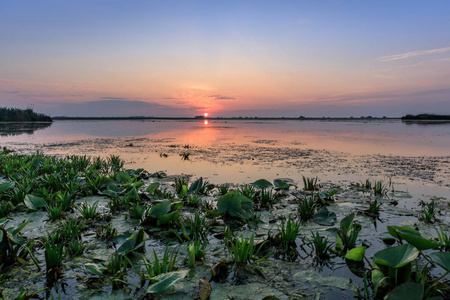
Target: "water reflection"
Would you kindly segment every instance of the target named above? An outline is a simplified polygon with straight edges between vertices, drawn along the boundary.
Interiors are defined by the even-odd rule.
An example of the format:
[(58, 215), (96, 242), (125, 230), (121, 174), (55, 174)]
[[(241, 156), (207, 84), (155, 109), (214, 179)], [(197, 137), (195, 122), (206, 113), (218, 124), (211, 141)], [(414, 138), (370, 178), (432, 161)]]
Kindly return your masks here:
[(0, 136), (6, 137), (9, 136), (16, 136), (24, 134), (32, 135), (35, 131), (43, 129), (50, 127), (53, 123), (45, 122), (41, 123), (37, 122), (31, 123), (23, 123), (19, 122), (21, 123), (0, 123)]

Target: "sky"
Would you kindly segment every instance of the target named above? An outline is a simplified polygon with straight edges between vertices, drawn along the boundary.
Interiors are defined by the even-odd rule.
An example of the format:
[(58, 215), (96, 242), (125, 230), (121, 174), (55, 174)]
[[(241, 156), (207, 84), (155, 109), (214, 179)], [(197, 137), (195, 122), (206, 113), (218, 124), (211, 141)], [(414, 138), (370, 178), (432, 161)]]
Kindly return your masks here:
[(12, 1), (0, 0), (0, 106), (31, 108), (53, 116), (124, 116), (191, 117), (208, 113), (212, 117), (246, 116), (251, 117), (342, 117), (379, 116), (398, 117), (406, 114), (429, 113), (450, 114), (450, 1), (342, 1), (263, 1), (176, 1), (98, 0)]

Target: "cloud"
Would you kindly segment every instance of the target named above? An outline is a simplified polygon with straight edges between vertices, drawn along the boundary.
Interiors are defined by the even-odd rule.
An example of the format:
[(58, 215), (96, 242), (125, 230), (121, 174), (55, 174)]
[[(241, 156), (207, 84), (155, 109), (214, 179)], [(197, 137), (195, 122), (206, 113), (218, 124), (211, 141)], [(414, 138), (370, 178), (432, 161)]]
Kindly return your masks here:
[(216, 99), (217, 100), (237, 100), (235, 97), (231, 97), (219, 95), (209, 95), (211, 96), (207, 96), (207, 97)]
[(446, 47), (444, 48), (440, 48), (427, 50), (419, 51), (414, 51), (401, 54), (387, 56), (383, 56), (378, 58), (378, 61), (384, 61), (382, 62), (391, 61), (405, 59), (412, 57), (423, 55), (427, 55), (439, 53), (444, 53), (450, 51), (450, 47)]
[(22, 91), (18, 90), (2, 90), (3, 93), (14, 94), (18, 94)]

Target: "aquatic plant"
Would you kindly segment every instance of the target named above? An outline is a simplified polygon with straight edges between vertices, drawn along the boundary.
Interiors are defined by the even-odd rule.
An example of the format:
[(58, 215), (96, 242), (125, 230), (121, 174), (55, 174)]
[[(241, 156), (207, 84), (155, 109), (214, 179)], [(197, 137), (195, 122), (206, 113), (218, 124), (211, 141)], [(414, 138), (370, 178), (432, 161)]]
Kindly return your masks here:
[(283, 217), (282, 222), (280, 227), (279, 228), (280, 232), (280, 236), (283, 247), (284, 253), (289, 254), (291, 248), (294, 247), (295, 250), (295, 241), (297, 237), (299, 234), (301, 223), (300, 221), (295, 222), (291, 217), (290, 215), (286, 223), (285, 217), (284, 219)]
[(63, 210), (62, 206), (58, 204), (53, 204), (55, 205), (49, 204), (46, 207), (48, 215), (49, 220), (53, 221), (64, 217)]
[(119, 156), (113, 155), (112, 154), (107, 158), (107, 162), (112, 173), (113, 172), (120, 172), (123, 168), (125, 162)]
[(190, 185), (188, 190), (187, 193), (190, 194), (203, 195), (207, 195), (207, 194), (213, 187), (212, 185), (210, 186), (208, 181), (202, 179), (204, 178), (200, 177), (194, 182)]
[(138, 272), (144, 277), (140, 277), (147, 280), (152, 280), (153, 277), (169, 272), (172, 272), (178, 270), (178, 267), (175, 265), (178, 254), (179, 249), (177, 248), (173, 249), (169, 254), (169, 247), (166, 246), (161, 262), (155, 250), (153, 250), (154, 258), (153, 263), (152, 263), (144, 257), (144, 268), (145, 266), (144, 272)]
[(438, 238), (440, 242), (442, 245), (443, 250), (448, 251), (450, 251), (450, 238), (448, 233), (444, 231), (441, 225), (439, 225), (439, 229), (440, 230), (436, 229), (438, 236)]
[(225, 195), (219, 198), (217, 204), (217, 212), (222, 215), (228, 215), (235, 218), (247, 219), (250, 215), (252, 210), (253, 204), (252, 200), (244, 196), (239, 194), (235, 191), (230, 191)]
[(300, 217), (301, 220), (305, 222), (313, 217), (315, 212), (316, 206), (316, 196), (317, 195), (313, 194), (300, 200), (298, 204), (298, 213)]
[(421, 201), (420, 204), (422, 208), (422, 209), (419, 215), (419, 220), (422, 220), (429, 223), (433, 223), (435, 221), (436, 217), (436, 208), (434, 200), (433, 200), (429, 202)]
[(116, 237), (118, 234), (117, 229), (115, 229), (112, 225), (108, 223), (108, 224), (97, 227), (96, 233), (96, 237), (100, 239), (109, 241)]
[(106, 271), (109, 276), (112, 285), (112, 289), (115, 290), (122, 288), (126, 284), (125, 277), (126, 272), (127, 268), (127, 261), (124, 257), (124, 255), (117, 253), (119, 252), (114, 252), (106, 263), (105, 265)]
[(230, 185), (228, 184), (222, 184), (218, 186), (219, 194), (219, 195), (223, 195), (227, 194), (230, 188)]
[(354, 248), (356, 244), (356, 240), (360, 231), (362, 228), (362, 226), (354, 221), (355, 217), (354, 213), (348, 215), (341, 220), (339, 229), (334, 228), (334, 231), (337, 233), (336, 238), (336, 249), (344, 251)]
[(316, 231), (315, 233), (311, 231), (312, 241), (312, 246), (313, 248), (315, 253), (315, 257), (318, 259), (325, 259), (329, 257), (329, 253), (331, 249), (332, 245), (328, 238), (322, 236)]
[(188, 152), (182, 152), (181, 154), (180, 152), (181, 159), (184, 160), (189, 160), (190, 158), (190, 153)]
[(142, 208), (139, 202), (135, 202), (137, 203), (131, 205), (129, 212), (130, 217), (136, 219), (141, 220), (145, 214), (146, 209), (147, 209), (146, 205), (142, 205)]
[(63, 244), (56, 244), (57, 236), (53, 235), (48, 234), (48, 235), (43, 237), (43, 241), (45, 249), (45, 253), (46, 271), (47, 275), (51, 277), (52, 279), (56, 279), (62, 272), (62, 264), (64, 251), (63, 250)]
[(387, 186), (382, 182), (384, 181), (375, 181), (373, 187), (373, 192), (375, 196), (385, 196), (387, 193)]
[(190, 241), (193, 240), (203, 240), (203, 241), (207, 240), (208, 233), (209, 227), (206, 220), (206, 215), (200, 217), (200, 213), (196, 210), (193, 217), (184, 217), (180, 223), (182, 230), (184, 238)]
[(75, 208), (79, 211), (83, 218), (88, 219), (94, 219), (98, 217), (99, 215), (99, 213), (97, 209), (98, 207), (98, 201), (90, 205), (89, 205), (86, 200), (85, 202)]
[(182, 201), (172, 202), (166, 200), (166, 201), (161, 202), (154, 205), (149, 209), (148, 208), (146, 212), (141, 224), (155, 225), (159, 226), (167, 224), (173, 222), (177, 221), (180, 216), (179, 208), (181, 208), (184, 204)]
[(199, 261), (205, 256), (206, 252), (206, 248), (208, 244), (207, 240), (202, 241), (198, 240), (194, 240), (191, 246), (189, 247), (188, 262), (189, 267), (192, 268), (197, 260), (198, 261)]
[(255, 188), (251, 185), (244, 185), (238, 189), (238, 193), (243, 196), (249, 198), (247, 199), (255, 200), (257, 192)]
[(13, 211), (15, 207), (11, 202), (12, 201), (0, 201), (0, 218), (2, 218), (8, 216), (9, 213)]
[(275, 198), (273, 192), (270, 190), (263, 189), (261, 190), (260, 190), (258, 199), (262, 206), (267, 207), (272, 207), (273, 203), (275, 202)]
[(84, 243), (80, 240), (76, 239), (75, 240), (69, 241), (66, 248), (66, 252), (72, 257), (82, 255), (86, 247)]
[(318, 177), (312, 178), (307, 177), (303, 176), (302, 177), (304, 186), (304, 190), (309, 191), (314, 191), (319, 190), (319, 186), (317, 182), (318, 182)]
[(183, 192), (183, 185), (185, 190), (184, 193), (187, 194), (187, 188), (189, 180), (187, 177), (176, 177), (174, 181), (175, 186), (176, 194), (182, 194)]
[(376, 198), (372, 201), (373, 200), (370, 200), (368, 210), (367, 208), (367, 212), (375, 216), (377, 216), (379, 215), (379, 211), (382, 204), (380, 203), (378, 203), (378, 198)]
[(86, 227), (86, 222), (83, 220), (79, 220), (75, 218), (69, 218), (65, 220), (63, 220), (60, 224), (59, 233), (62, 240), (67, 242), (68, 241), (72, 241), (81, 237), (81, 233)]
[(258, 262), (257, 255), (262, 246), (262, 243), (257, 250), (254, 244), (254, 235), (253, 233), (250, 239), (246, 239), (242, 236), (239, 238), (232, 239), (228, 242), (232, 245), (230, 247), (227, 242), (227, 248), (234, 261), (239, 265), (244, 265), (248, 263), (253, 261), (253, 263)]

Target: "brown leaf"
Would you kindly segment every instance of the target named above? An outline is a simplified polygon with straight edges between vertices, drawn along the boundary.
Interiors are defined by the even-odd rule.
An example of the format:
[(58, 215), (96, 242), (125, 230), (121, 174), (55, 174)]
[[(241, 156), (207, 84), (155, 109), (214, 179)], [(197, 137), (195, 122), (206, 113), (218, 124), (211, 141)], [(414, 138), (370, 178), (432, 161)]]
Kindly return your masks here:
[(204, 277), (199, 280), (200, 299), (203, 300), (205, 300), (209, 298), (210, 294), (211, 294), (212, 288), (209, 282), (206, 278), (207, 277)]

